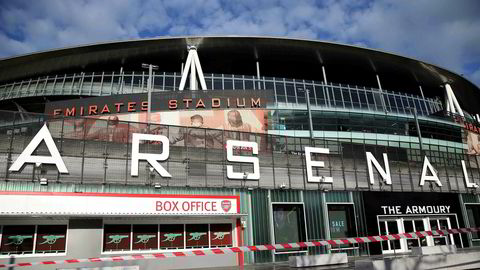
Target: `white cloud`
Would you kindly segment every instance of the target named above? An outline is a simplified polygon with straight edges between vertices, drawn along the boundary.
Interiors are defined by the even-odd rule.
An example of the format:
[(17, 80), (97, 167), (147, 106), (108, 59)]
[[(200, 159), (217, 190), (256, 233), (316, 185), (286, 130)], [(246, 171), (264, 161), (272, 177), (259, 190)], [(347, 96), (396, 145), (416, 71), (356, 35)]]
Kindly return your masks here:
[(38, 0), (34, 1), (4, 1), (0, 14), (0, 57), (48, 49), (96, 42), (168, 35), (264, 35), (327, 40), (357, 45), (365, 45), (420, 59), (440, 65), (467, 76), (480, 85), (480, 79), (473, 68), (480, 65), (480, 2), (475, 0), (450, 1), (446, 0), (427, 0), (405, 1), (388, 0), (370, 1), (327, 0), (323, 1), (277, 0), (260, 1), (256, 0), (233, 1), (221, 0), (187, 0), (163, 1), (147, 0), (143, 1), (123, 0), (96, 1), (92, 0), (71, 1), (67, 0)]

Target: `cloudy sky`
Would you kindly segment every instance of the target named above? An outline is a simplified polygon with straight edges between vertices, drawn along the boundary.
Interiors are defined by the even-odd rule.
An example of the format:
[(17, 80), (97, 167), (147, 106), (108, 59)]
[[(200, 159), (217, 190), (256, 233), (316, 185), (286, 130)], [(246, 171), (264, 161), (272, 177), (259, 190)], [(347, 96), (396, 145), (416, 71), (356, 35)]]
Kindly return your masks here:
[(461, 74), (480, 85), (480, 0), (414, 0), (410, 1), (388, 0), (344, 0), (307, 1), (295, 0), (244, 0), (240, 1), (226, 0), (145, 0), (141, 1), (119, 0), (106, 1), (96, 0), (0, 0), (0, 58), (44, 50), (97, 42), (166, 36), (203, 35), (258, 35), (316, 39), (350, 44), (383, 50), (419, 59), (447, 68)]

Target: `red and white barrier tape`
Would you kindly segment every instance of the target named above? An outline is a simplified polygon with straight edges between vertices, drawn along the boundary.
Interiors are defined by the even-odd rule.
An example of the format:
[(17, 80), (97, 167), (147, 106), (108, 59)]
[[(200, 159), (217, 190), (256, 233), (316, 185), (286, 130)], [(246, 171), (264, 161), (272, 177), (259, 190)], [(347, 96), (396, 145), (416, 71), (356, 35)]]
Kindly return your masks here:
[(315, 247), (331, 245), (336, 245), (360, 243), (377, 242), (402, 239), (411, 239), (422, 238), (428, 236), (439, 236), (472, 232), (480, 232), (480, 228), (461, 228), (457, 229), (438, 230), (428, 231), (423, 231), (408, 233), (395, 234), (375, 236), (359, 237), (331, 240), (326, 240), (307, 242), (288, 243), (271, 245), (246, 246), (238, 247), (216, 248), (211, 249), (173, 252), (167, 252), (148, 254), (117, 256), (97, 258), (79, 259), (72, 259), (53, 261), (48, 261), (12, 264), (0, 264), (0, 268), (17, 267), (44, 265), (54, 265), (80, 263), (97, 262), (116, 262), (136, 260), (161, 259), (174, 257), (197, 256), (213, 255), (254, 251), (276, 250), (296, 248)]

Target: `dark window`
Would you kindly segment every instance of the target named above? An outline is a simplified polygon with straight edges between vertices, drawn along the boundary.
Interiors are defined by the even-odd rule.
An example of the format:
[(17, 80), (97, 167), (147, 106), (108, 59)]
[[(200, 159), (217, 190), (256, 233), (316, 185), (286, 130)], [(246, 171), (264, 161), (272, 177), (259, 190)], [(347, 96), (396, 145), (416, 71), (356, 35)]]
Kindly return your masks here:
[(345, 89), (343, 89), (342, 92), (345, 105), (346, 108), (351, 108), (352, 106), (350, 95), (349, 91)]
[(65, 252), (67, 227), (66, 225), (40, 225), (37, 227), (37, 231), (36, 246), (35, 253), (60, 253)]
[(211, 246), (217, 246), (215, 247), (224, 246), (232, 246), (232, 225), (230, 224), (211, 224), (210, 227), (210, 236)]
[(222, 80), (223, 79), (214, 79), (214, 89), (218, 90), (222, 90), (223, 89)]
[(3, 226), (1, 246), (0, 247), (0, 254), (28, 254), (33, 252), (34, 241), (35, 227), (34, 225), (6, 225), (8, 226)]
[(350, 237), (355, 237), (357, 236), (353, 204), (329, 204), (328, 209), (329, 227), (331, 239), (342, 239)]
[(254, 89), (254, 84), (252, 80), (247, 80), (243, 81), (245, 82), (245, 89)]
[(235, 87), (235, 89), (243, 90), (244, 88), (243, 83), (243, 79), (239, 79), (237, 77), (234, 81)]
[(104, 251), (130, 250), (130, 235), (131, 225), (115, 225), (107, 224), (104, 228)]
[(152, 225), (133, 225), (133, 237), (132, 242), (133, 250), (143, 250), (158, 249), (158, 225)]
[[(466, 204), (465, 205), (469, 224), (470, 228), (476, 228), (480, 227), (480, 205)], [(476, 240), (480, 240), (480, 236), (478, 232), (472, 232), (472, 239)]]
[(186, 224), (186, 247), (189, 248), (208, 248), (209, 246), (208, 224)]
[(166, 225), (160, 225), (160, 248), (163, 249), (183, 249), (184, 247), (184, 225), (182, 224), (170, 224)]
[[(275, 83), (275, 88), (277, 97), (277, 101), (280, 102), (286, 102), (285, 92), (284, 85), (283, 83)], [(268, 83), (266, 83), (267, 90), (268, 89)]]
[(233, 89), (233, 84), (232, 79), (229, 79), (225, 78), (224, 81), (224, 89), (228, 89), (229, 90)]
[[(306, 240), (305, 223), (303, 208), (303, 204), (272, 204), (273, 212), (273, 223), (274, 229), (275, 243), (284, 243), (301, 242)], [(291, 252), (291, 249), (287, 250)]]
[(294, 85), (290, 83), (287, 83), (285, 84), (287, 96), (287, 101), (290, 103), (296, 103), (296, 99)]

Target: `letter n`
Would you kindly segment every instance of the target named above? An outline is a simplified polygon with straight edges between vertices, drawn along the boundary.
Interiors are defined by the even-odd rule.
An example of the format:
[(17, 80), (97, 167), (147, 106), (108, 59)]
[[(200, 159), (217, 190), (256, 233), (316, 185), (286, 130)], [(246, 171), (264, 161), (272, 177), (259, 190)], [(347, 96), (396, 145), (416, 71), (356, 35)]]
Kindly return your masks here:
[(375, 158), (371, 152), (366, 152), (367, 164), (369, 174), (370, 184), (374, 185), (374, 180), (372, 164), (374, 165), (377, 171), (382, 177), (386, 184), (390, 185), (392, 184), (391, 179), (391, 175), (389, 167), (388, 158), (387, 154), (383, 152), (383, 155), (385, 170), (381, 167), (379, 163)]

